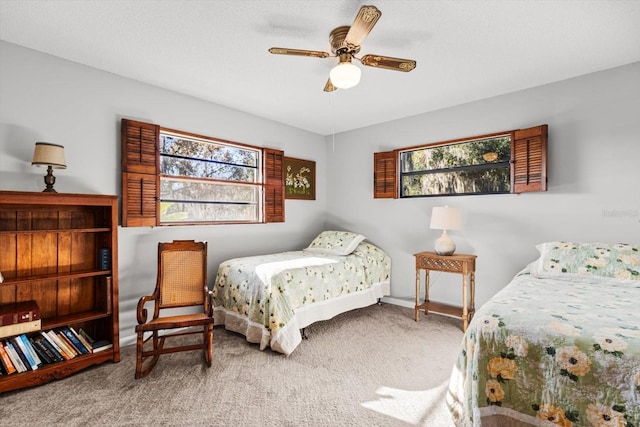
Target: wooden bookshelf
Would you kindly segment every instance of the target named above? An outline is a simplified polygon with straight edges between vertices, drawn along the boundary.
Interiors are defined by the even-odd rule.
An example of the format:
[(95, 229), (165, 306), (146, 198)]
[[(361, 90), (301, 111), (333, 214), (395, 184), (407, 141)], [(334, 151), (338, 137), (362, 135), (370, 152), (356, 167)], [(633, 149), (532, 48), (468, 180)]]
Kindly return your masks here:
[[(76, 356), (68, 361), (46, 364), (36, 370), (0, 376), (0, 393), (42, 384), (74, 374), (90, 366), (108, 361), (120, 362), (118, 306), (118, 272), (117, 241), (118, 201), (117, 196), (7, 191), (0, 191), (0, 269), (5, 281), (0, 284), (0, 304), (35, 300), (39, 306), (43, 330), (67, 326), (83, 329), (96, 340), (109, 340), (114, 348), (102, 352)], [(110, 252), (110, 265), (104, 267), (100, 262), (100, 252), (103, 248)]]

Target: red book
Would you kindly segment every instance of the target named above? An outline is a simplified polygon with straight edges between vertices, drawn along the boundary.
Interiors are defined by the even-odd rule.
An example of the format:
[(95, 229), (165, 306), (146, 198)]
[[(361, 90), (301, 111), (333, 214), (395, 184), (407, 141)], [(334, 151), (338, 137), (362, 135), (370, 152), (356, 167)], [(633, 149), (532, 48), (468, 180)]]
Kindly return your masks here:
[(40, 311), (36, 302), (32, 300), (23, 302), (0, 305), (0, 326), (10, 325), (38, 320), (40, 319)]

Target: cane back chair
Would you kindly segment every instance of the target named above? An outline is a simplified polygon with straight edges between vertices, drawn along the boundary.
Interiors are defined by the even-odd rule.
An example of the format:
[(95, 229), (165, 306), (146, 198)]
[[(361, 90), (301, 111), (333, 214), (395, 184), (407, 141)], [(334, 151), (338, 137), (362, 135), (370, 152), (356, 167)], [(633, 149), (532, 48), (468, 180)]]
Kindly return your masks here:
[[(136, 350), (136, 364), (135, 379), (141, 378), (150, 373), (155, 366), (161, 354), (203, 349), (206, 365), (210, 368), (212, 360), (213, 326), (212, 308), (207, 283), (207, 242), (197, 242), (190, 240), (177, 240), (170, 243), (158, 243), (158, 265), (156, 286), (153, 294), (140, 298), (137, 308), (137, 324), (135, 330), (137, 335)], [(165, 340), (178, 336), (190, 334), (202, 334), (202, 341), (165, 347)], [(185, 309), (189, 307), (197, 307), (197, 312), (185, 314), (160, 315), (180, 308)], [(150, 302), (154, 305), (152, 318), (147, 320), (148, 314), (145, 304)], [(182, 313), (188, 310), (178, 310)], [(152, 346), (148, 345), (151, 340)]]

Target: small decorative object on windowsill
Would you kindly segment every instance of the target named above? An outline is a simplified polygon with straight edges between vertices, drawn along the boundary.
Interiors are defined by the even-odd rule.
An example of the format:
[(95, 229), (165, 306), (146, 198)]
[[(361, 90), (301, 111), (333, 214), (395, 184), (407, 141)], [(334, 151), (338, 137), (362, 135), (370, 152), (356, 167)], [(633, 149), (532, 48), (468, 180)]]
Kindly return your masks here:
[(497, 160), (498, 158), (498, 153), (490, 151), (483, 154), (483, 159), (487, 162), (493, 162)]
[(447, 234), (447, 230), (461, 230), (461, 212), (457, 209), (446, 206), (444, 207), (434, 207), (432, 210), (432, 214), (430, 224), (430, 229), (439, 229), (444, 230), (442, 234), (435, 242), (434, 248), (436, 253), (440, 255), (453, 255), (456, 249), (456, 245)]
[(55, 177), (53, 174), (53, 169), (66, 169), (66, 164), (64, 154), (64, 147), (61, 145), (45, 142), (36, 142), (32, 161), (32, 165), (40, 167), (47, 167), (47, 175), (43, 178), (46, 185), (44, 192), (58, 192), (54, 189)]

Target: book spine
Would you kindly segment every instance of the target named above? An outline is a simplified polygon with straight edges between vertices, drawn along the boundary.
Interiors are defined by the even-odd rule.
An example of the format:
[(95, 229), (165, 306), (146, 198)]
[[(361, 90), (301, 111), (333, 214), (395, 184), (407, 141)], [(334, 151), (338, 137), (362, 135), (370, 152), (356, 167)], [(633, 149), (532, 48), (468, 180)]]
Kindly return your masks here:
[(76, 357), (76, 352), (72, 349), (69, 346), (62, 336), (62, 335), (57, 334), (59, 333), (55, 331), (49, 331), (49, 333), (54, 340), (57, 340), (56, 343), (69, 357), (69, 359), (74, 359), (72, 358)]
[(10, 325), (13, 324), (27, 322), (40, 319), (40, 311), (36, 301), (31, 300), (16, 303), (4, 304), (0, 305), (0, 326)]
[(38, 309), (32, 310), (21, 310), (17, 312), (13, 313), (6, 313), (0, 314), (0, 326), (4, 326), (9, 325), (20, 323), (29, 322), (40, 319), (40, 313)]
[(80, 354), (87, 354), (88, 350), (84, 346), (77, 338), (68, 327), (64, 327), (60, 330), (64, 335), (64, 336), (73, 346), (78, 352)]
[(92, 347), (90, 343), (86, 341), (84, 337), (72, 327), (68, 327), (71, 331), (87, 350), (88, 353), (92, 353)]
[(93, 347), (93, 353), (96, 353), (110, 349), (114, 346), (113, 345), (112, 343), (106, 340), (100, 340), (102, 341), (98, 341), (94, 342)]
[(17, 347), (19, 351), (24, 357), (32, 370), (38, 370), (38, 365), (33, 357), (31, 353), (25, 344), (22, 340), (21, 336), (17, 336), (11, 339)]
[(78, 331), (79, 335), (82, 336), (89, 345), (92, 346), (94, 339), (89, 336), (81, 327)]
[(62, 331), (58, 331), (57, 334), (60, 340), (66, 347), (65, 349), (74, 354), (74, 357), (80, 354), (81, 354), (69, 340)]
[(26, 370), (33, 370), (33, 366), (27, 357), (24, 353), (16, 338), (12, 338), (12, 343), (13, 347), (19, 358), (22, 362), (23, 366), (25, 366)]
[(29, 339), (30, 339), (31, 344), (35, 351), (39, 356), (43, 363), (44, 364), (50, 364), (54, 362), (55, 360), (50, 357), (46, 349), (42, 343), (35, 339), (30, 337)]
[(70, 358), (67, 354), (67, 353), (62, 350), (63, 349), (59, 347), (57, 338), (54, 339), (55, 335), (55, 333), (51, 330), (46, 332), (42, 331), (41, 332), (41, 333), (45, 338), (56, 350), (63, 358), (65, 360), (69, 360)]
[(31, 321), (40, 319), (40, 311), (36, 301), (31, 300), (16, 303), (4, 304), (0, 305), (0, 326)]
[(18, 336), (18, 339), (21, 339), (24, 345), (24, 346), (30, 354), (32, 359), (34, 360), (36, 365), (39, 366), (43, 365), (42, 361), (31, 344), (31, 342), (25, 334), (21, 334), (23, 335)]
[(39, 319), (33, 321), (0, 326), (0, 338), (9, 337), (26, 333), (41, 330), (41, 320)]
[[(60, 362), (65, 360), (65, 359), (62, 355), (45, 336), (40, 336), (38, 341), (47, 349), (48, 349), (51, 354), (50, 354), (55, 360), (56, 361)], [(45, 335), (44, 333), (41, 334)]]
[(1, 341), (0, 342), (0, 357), (3, 365), (8, 374), (11, 374), (16, 372), (16, 370), (12, 362)]
[(6, 342), (5, 346), (8, 354), (14, 366), (19, 373), (24, 372), (27, 370), (25, 365), (23, 363), (16, 351), (12, 343), (8, 342)]

